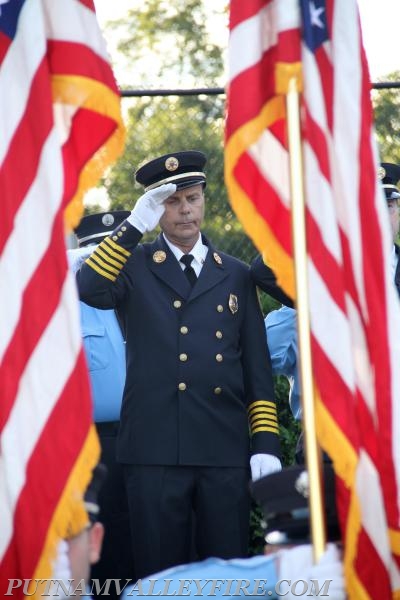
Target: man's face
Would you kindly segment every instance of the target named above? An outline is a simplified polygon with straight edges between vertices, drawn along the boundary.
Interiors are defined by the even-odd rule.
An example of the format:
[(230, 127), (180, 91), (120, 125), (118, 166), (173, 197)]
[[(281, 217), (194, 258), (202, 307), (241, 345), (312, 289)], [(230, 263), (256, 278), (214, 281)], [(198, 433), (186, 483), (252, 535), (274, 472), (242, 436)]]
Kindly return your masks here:
[(393, 238), (393, 241), (395, 241), (397, 237), (399, 232), (400, 222), (400, 212), (399, 208), (398, 199), (394, 199), (392, 200), (388, 200), (387, 203), (388, 209)]
[(178, 190), (165, 201), (165, 211), (160, 220), (160, 225), (168, 240), (180, 248), (184, 251), (190, 251), (198, 239), (199, 234), (204, 215), (204, 208), (205, 200), (202, 185), (195, 185), (182, 190)]

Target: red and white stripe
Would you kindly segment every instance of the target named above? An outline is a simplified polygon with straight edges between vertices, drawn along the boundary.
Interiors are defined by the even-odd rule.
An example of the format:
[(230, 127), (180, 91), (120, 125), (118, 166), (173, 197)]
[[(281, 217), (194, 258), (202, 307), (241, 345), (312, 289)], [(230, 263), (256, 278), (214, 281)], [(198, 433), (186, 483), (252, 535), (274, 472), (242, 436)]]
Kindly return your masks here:
[[(330, 40), (313, 54), (298, 38), (301, 17), (298, 2), (251, 0), (245, 9), (239, 1), (231, 1), (231, 76), (228, 95), (227, 142), (227, 181), (232, 203), (246, 230), (272, 264), (287, 292), (294, 293), (286, 273), (280, 273), (279, 257), (291, 256), (288, 158), (284, 118), (278, 117), (255, 138), (250, 127), (275, 96), (274, 65), (278, 59), (288, 63), (301, 60), (304, 83), (302, 123), (305, 180), (309, 291), (314, 375), (319, 394), (317, 408), (319, 441), (332, 457), (338, 477), (338, 503), (345, 545), (344, 561), (349, 598), (391, 598), (400, 588), (399, 568), (400, 540), (400, 421), (399, 417), (400, 375), (397, 365), (400, 348), (400, 306), (390, 272), (391, 238), (386, 206), (378, 180), (368, 72), (362, 44), (357, 7), (355, 0), (327, 0), (326, 8)], [(240, 50), (255, 45), (244, 61)], [(238, 144), (244, 152), (235, 152)]]
[[(123, 124), (112, 117), (120, 100), (91, 1), (75, 0), (25, 0), (19, 17), (16, 35), (12, 40), (1, 38), (0, 93), (0, 193), (2, 208), (0, 223), (0, 386), (0, 579), (2, 587), (11, 578), (51, 577), (50, 551), (62, 529), (55, 518), (57, 507), (79, 464), (83, 464), (82, 481), (72, 482), (72, 493), (83, 492), (98, 454), (97, 442), (91, 435), (92, 410), (87, 371), (83, 353), (75, 281), (68, 269), (65, 248), (64, 211), (78, 189), (81, 171), (88, 166), (92, 157)], [(101, 91), (107, 87), (116, 104), (108, 113), (102, 106), (107, 102), (99, 95), (99, 113), (90, 106), (97, 101), (87, 92), (94, 83)], [(52, 98), (58, 82), (75, 85), (73, 101), (64, 104), (58, 96), (56, 106)], [(21, 588), (13, 594), (23, 596)], [(117, 156), (109, 156), (108, 163)]]

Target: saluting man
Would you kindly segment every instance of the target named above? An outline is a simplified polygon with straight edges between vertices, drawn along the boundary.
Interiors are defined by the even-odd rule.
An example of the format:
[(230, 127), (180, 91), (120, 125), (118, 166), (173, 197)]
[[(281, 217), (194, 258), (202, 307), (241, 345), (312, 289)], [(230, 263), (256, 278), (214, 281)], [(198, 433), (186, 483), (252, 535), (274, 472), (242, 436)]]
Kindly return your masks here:
[[(159, 157), (142, 166), (136, 173), (136, 180), (146, 188), (128, 218), (104, 240), (82, 266), (77, 276), (81, 298), (89, 304), (101, 308), (116, 308), (124, 327), (127, 350), (127, 376), (124, 393), (117, 450), (118, 460), (123, 463), (127, 485), (136, 575), (140, 578), (168, 567), (187, 562), (190, 557), (192, 527), (195, 531), (195, 548), (199, 559), (211, 556), (226, 558), (245, 556), (247, 552), (249, 515), (249, 457), (253, 480), (280, 469), (278, 427), (270, 361), (265, 349), (265, 330), (255, 288), (247, 265), (232, 257), (217, 251), (200, 231), (205, 209), (205, 155), (197, 151), (185, 151)], [(163, 232), (151, 243), (139, 244), (143, 234), (154, 229), (159, 223)]]

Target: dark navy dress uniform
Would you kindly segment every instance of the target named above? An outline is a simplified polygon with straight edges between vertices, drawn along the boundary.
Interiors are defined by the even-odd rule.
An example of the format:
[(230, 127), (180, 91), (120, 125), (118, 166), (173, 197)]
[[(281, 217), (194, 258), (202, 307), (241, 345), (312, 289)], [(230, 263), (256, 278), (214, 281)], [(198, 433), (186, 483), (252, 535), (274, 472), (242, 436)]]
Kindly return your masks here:
[[(378, 173), (386, 199), (388, 203), (394, 202), (399, 203), (400, 199), (400, 191), (398, 187), (398, 183), (400, 179), (400, 166), (392, 163), (381, 163)], [(400, 297), (400, 262), (398, 259), (400, 250), (398, 244), (394, 243), (394, 248), (393, 257), (395, 261), (394, 269), (394, 280), (395, 286)]]
[(294, 306), (293, 300), (278, 286), (276, 275), (270, 267), (264, 263), (262, 256), (258, 255), (252, 262), (250, 267), (253, 280), (258, 287), (263, 291), (268, 294), (276, 300), (289, 308), (293, 308)]
[(166, 567), (187, 561), (190, 542), (192, 509), (196, 516), (197, 540), (197, 557), (217, 556), (224, 558), (246, 555), (249, 511), (248, 479), (250, 454), (263, 453), (279, 456), (278, 428), (270, 360), (265, 351), (265, 332), (262, 315), (248, 266), (233, 257), (216, 251), (203, 236), (209, 252), (193, 289), (161, 234), (153, 243), (138, 244), (142, 233), (125, 221), (113, 234), (104, 240), (82, 266), (77, 278), (81, 297), (86, 303), (104, 309), (115, 307), (124, 328), (127, 350), (127, 372), (117, 449), (118, 460), (129, 467), (128, 485), (136, 575), (142, 577)]
[[(121, 462), (147, 464), (230, 466), (247, 466), (249, 449), (248, 418), (259, 411), (264, 418), (252, 428), (252, 452), (278, 454), (276, 412), (270, 364), (265, 357), (265, 337), (262, 317), (248, 267), (233, 257), (215, 251), (210, 245), (206, 260), (195, 287), (191, 288), (178, 263), (160, 235), (154, 243), (138, 245), (140, 234), (127, 223), (100, 244), (77, 275), (81, 297), (87, 303), (100, 308), (116, 307), (125, 331), (127, 347), (127, 377), (121, 416), (118, 457)], [(131, 337), (136, 341), (133, 345), (129, 343)]]

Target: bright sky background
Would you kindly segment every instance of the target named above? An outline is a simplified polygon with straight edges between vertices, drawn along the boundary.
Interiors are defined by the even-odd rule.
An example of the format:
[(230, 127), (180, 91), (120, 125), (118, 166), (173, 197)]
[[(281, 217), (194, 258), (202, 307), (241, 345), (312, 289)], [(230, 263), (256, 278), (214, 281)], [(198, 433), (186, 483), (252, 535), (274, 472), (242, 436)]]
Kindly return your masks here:
[[(372, 81), (375, 81), (378, 77), (382, 78), (390, 72), (400, 69), (399, 31), (400, 27), (400, 0), (358, 0), (363, 32), (364, 42), (369, 63)], [(94, 0), (99, 21), (102, 28), (108, 20), (120, 18), (124, 16), (129, 8), (137, 4), (139, 0)], [(107, 32), (106, 36), (116, 75), (119, 82), (125, 84), (124, 69), (123, 61), (119, 60), (115, 52), (115, 41)], [(218, 37), (223, 45), (227, 43), (227, 31), (222, 32), (219, 24)], [(217, 6), (223, 6), (226, 0), (206, 0)], [(140, 0), (143, 4), (146, 0)]]

